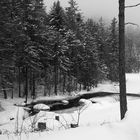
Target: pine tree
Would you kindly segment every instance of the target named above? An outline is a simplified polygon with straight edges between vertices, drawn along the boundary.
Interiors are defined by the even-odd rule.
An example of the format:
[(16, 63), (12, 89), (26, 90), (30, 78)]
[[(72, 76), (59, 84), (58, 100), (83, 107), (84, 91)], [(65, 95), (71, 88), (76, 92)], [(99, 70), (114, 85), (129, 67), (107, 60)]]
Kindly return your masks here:
[[(19, 32), (19, 36), (15, 38), (18, 40), (16, 44), (15, 43), (16, 49), (15, 58), (16, 62), (16, 66), (23, 69), (23, 73), (25, 78), (25, 90), (26, 100), (27, 102), (28, 90), (29, 78), (30, 78), (28, 74), (32, 68), (35, 72), (36, 70), (38, 71), (41, 67), (41, 65), (39, 55), (43, 50), (43, 47), (41, 46), (45, 45), (41, 42), (43, 42), (44, 35), (43, 32), (46, 28), (45, 26), (46, 14), (45, 10), (43, 6), (43, 1), (41, 0), (23, 0), (25, 1), (21, 1), (20, 4), (16, 6), (15, 13), (18, 18), (19, 18), (17, 28), (18, 26)], [(18, 13), (19, 9), (22, 12)]]
[(65, 42), (63, 38), (65, 34), (65, 19), (64, 21), (65, 14), (63, 8), (61, 6), (59, 1), (55, 2), (54, 2), (53, 6), (49, 14), (49, 24), (52, 29), (54, 34), (53, 35), (53, 40), (52, 47), (54, 67), (54, 91), (55, 95), (57, 95), (58, 87), (58, 76), (61, 65), (62, 64), (64, 59), (62, 58), (64, 57), (63, 53), (65, 50), (65, 45), (64, 47)]
[(118, 37), (118, 31), (117, 22), (116, 18), (113, 18), (112, 22), (109, 29), (109, 37), (107, 41), (108, 43), (108, 55), (106, 63), (109, 70), (108, 78), (112, 81), (118, 81), (119, 79), (118, 73), (119, 71), (118, 72), (119, 68), (119, 52)]
[(77, 5), (76, 1), (72, 0), (69, 0), (68, 5), (69, 3), (69, 7), (66, 7), (66, 18), (65, 16), (66, 20), (66, 24), (68, 28), (69, 29), (73, 30), (75, 32), (77, 29), (77, 21), (79, 13), (78, 4)]
[[(71, 78), (72, 76), (76, 78), (77, 85), (79, 82), (80, 84), (80, 74), (81, 76), (80, 70), (80, 66), (82, 58), (81, 57), (82, 45), (81, 41), (77, 38), (75, 33), (71, 30), (68, 30), (66, 33), (66, 41), (68, 49), (66, 52), (66, 56), (68, 56), (68, 60), (70, 63), (69, 62), (70, 69), (68, 71), (68, 76), (71, 81)], [(72, 89), (71, 85), (72, 86), (69, 82), (69, 87), (67, 88), (71, 89), (70, 88)]]
[(108, 55), (108, 51), (107, 46), (108, 48), (107, 40), (108, 36), (107, 27), (106, 27), (104, 22), (102, 18), (100, 18), (99, 22), (96, 22), (91, 19), (88, 19), (86, 24), (88, 25), (87, 28), (90, 32), (94, 40), (94, 44), (96, 44), (96, 46), (98, 57), (98, 76), (97, 81), (102, 81), (102, 80), (107, 78), (108, 70), (106, 63), (106, 60), (107, 58), (110, 59), (106, 56)]
[[(1, 2), (1, 17), (2, 21), (1, 28), (4, 30), (1, 30), (1, 37), (5, 35), (5, 39), (1, 38), (1, 39), (5, 40), (6, 45), (3, 45), (8, 47), (4, 50), (8, 51), (6, 60), (10, 65), (10, 67), (18, 67), (19, 70), (19, 96), (21, 96), (20, 87), (20, 83), (21, 79), (20, 78), (27, 77), (27, 76), (23, 75), (23, 69), (26, 69), (26, 67), (29, 67), (36, 70), (40, 68), (40, 63), (39, 54), (42, 50), (41, 38), (44, 38), (42, 32), (45, 28), (44, 23), (46, 15), (45, 9), (43, 8), (43, 4), (42, 0), (26, 0), (22, 1), (15, 0), (11, 1)], [(3, 65), (6, 65), (5, 61)], [(28, 81), (27, 78), (26, 81)]]
[(7, 98), (7, 92), (5, 88), (11, 88), (13, 84), (13, 82), (14, 74), (12, 70), (14, 66), (13, 56), (14, 52), (14, 38), (13, 40), (15, 25), (12, 15), (12, 9), (11, 5), (12, 5), (11, 1), (4, 1), (2, 0), (0, 3), (0, 19), (1, 17), (0, 24), (0, 70), (0, 84), (2, 89), (4, 93), (4, 97)]
[(96, 86), (96, 85), (98, 81), (98, 77), (100, 72), (97, 71), (101, 71), (99, 69), (99, 60), (97, 47), (96, 40), (92, 34), (92, 30), (91, 27), (92, 29), (91, 25), (92, 26), (88, 20), (84, 26), (81, 31), (82, 31), (81, 33), (83, 40), (82, 38), (83, 42), (82, 41), (84, 49), (82, 56), (83, 58), (83, 63), (81, 64), (83, 64), (81, 69), (83, 69), (82, 76), (83, 76), (83, 80), (85, 88), (89, 90), (91, 86)]

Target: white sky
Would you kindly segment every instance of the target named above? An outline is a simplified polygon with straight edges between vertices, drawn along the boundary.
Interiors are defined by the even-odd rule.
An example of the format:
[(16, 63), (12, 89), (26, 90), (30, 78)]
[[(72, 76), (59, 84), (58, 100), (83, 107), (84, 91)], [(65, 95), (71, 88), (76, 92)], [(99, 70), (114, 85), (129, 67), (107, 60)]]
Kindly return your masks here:
[[(78, 4), (80, 9), (82, 10), (83, 14), (84, 17), (93, 18), (100, 18), (101, 16), (105, 19), (111, 20), (114, 17), (118, 18), (118, 0), (75, 0)], [(133, 22), (137, 24), (140, 24), (140, 6), (138, 6), (138, 7), (126, 9), (126, 22)], [(126, 0), (126, 5), (134, 5), (138, 3), (140, 3), (140, 0)], [(48, 8), (46, 9), (50, 9), (49, 8), (55, 0), (44, 0)], [(68, 0), (58, 0), (60, 1), (62, 6), (64, 7), (67, 6)]]

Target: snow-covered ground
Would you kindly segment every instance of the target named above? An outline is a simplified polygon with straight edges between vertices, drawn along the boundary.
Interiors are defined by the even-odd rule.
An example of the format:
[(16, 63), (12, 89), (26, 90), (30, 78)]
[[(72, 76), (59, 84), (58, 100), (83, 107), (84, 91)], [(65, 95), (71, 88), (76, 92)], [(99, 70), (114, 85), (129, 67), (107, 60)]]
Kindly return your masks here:
[[(98, 103), (93, 104), (89, 101), (85, 101), (85, 106), (81, 108), (77, 108), (77, 111), (75, 108), (59, 112), (40, 112), (37, 116), (29, 117), (23, 121), (22, 117), (24, 114), (23, 109), (13, 106), (14, 103), (21, 103), (24, 101), (21, 99), (16, 99), (12, 100), (10, 99), (6, 100), (0, 99), (1, 106), (5, 110), (0, 112), (0, 129), (4, 135), (0, 135), (0, 140), (6, 140), (11, 139), (15, 140), (20, 138), (22, 140), (37, 140), (39, 139), (44, 140), (48, 139), (49, 140), (54, 140), (59, 139), (63, 140), (68, 139), (79, 140), (77, 139), (83, 140), (87, 139), (102, 140), (140, 140), (140, 132), (139, 134), (140, 126), (140, 108), (139, 110), (140, 103), (140, 99), (135, 97), (132, 101), (132, 98), (128, 98), (128, 111), (124, 120), (120, 121), (120, 113), (119, 109), (120, 109), (118, 96), (114, 96), (110, 97), (105, 97), (93, 99)], [(140, 85), (139, 87), (140, 79), (140, 74), (126, 74), (127, 88), (127, 92), (131, 93), (135, 93), (140, 94)], [(94, 89), (94, 91), (104, 91), (119, 92), (118, 84), (104, 83), (103, 84), (99, 84), (98, 88)], [(35, 122), (46, 122), (48, 131), (40, 132), (30, 132), (37, 127)], [(78, 121), (79, 117), (79, 127), (69, 129), (71, 124), (76, 124)], [(18, 136), (18, 137), (14, 134), (9, 134), (14, 132), (21, 131), (21, 127), (23, 133)], [(56, 116), (59, 116), (59, 120), (56, 120)]]

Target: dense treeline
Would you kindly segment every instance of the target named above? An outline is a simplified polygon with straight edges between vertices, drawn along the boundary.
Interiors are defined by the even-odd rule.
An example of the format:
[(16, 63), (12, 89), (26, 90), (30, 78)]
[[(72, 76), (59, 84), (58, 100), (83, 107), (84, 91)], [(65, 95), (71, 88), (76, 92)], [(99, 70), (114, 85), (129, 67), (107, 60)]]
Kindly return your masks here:
[(46, 13), (45, 7), (42, 0), (1, 0), (0, 3), (0, 71), (0, 81), (1, 93), (3, 92), (6, 99), (8, 91), (12, 89), (12, 96), (17, 92), (19, 97), (26, 97), (26, 102), (28, 97), (36, 97), (38, 85), (43, 85), (44, 89), (44, 96), (48, 95), (62, 93), (64, 94), (79, 90), (83, 88), (88, 90), (92, 87), (96, 86), (98, 82), (107, 79), (114, 81), (118, 81), (118, 29), (117, 20), (114, 18), (109, 26), (105, 24), (102, 18), (98, 21), (95, 22), (92, 18), (85, 21), (78, 7), (77, 3), (73, 0), (69, 0), (69, 6), (64, 9), (61, 5), (59, 1), (53, 3), (50, 12)]
[(139, 72), (140, 68), (140, 54), (139, 56), (140, 52), (140, 32), (139, 28), (133, 27), (134, 26), (130, 26), (126, 28), (126, 72), (129, 73), (135, 72)]

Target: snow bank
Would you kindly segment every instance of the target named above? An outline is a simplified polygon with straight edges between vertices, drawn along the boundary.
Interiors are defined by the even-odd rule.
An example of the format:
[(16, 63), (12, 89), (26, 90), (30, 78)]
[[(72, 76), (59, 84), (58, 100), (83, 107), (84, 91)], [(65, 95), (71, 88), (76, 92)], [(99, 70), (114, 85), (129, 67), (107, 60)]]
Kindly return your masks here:
[[(57, 140), (59, 139), (64, 140), (68, 139), (69, 140), (79, 140), (77, 139), (83, 140), (87, 139), (102, 140), (139, 140), (140, 138), (140, 132), (139, 134), (140, 126), (140, 112), (139, 108), (140, 104), (140, 100), (134, 100), (128, 102), (128, 107), (129, 109), (124, 120), (116, 122), (111, 122), (113, 123), (107, 122), (103, 123), (98, 125), (98, 126), (93, 124), (89, 118), (85, 118), (90, 123), (92, 123), (89, 125), (83, 126), (76, 128), (58, 131), (47, 131), (40, 133), (34, 133), (22, 134), (21, 136), (21, 140), (37, 140), (39, 139), (44, 140), (48, 139), (49, 140)], [(9, 138), (6, 136), (2, 136), (1, 134), (0, 139), (6, 140), (10, 139), (9, 140), (15, 139), (14, 140), (20, 138), (13, 135), (10, 135)], [(105, 110), (104, 111), (103, 114), (104, 114), (106, 110), (107, 112), (111, 111), (109, 106), (109, 108), (108, 108), (107, 106), (103, 108), (105, 109), (97, 108), (101, 111)], [(90, 111), (92, 111), (93, 107), (94, 106), (90, 106), (88, 111), (83, 113), (90, 115)], [(111, 108), (117, 109), (114, 107), (118, 105), (117, 104), (113, 104), (115, 105)], [(84, 122), (81, 118), (80, 122), (84, 123)], [(98, 114), (99, 118), (95, 118), (98, 119), (99, 119), (101, 114)], [(56, 115), (53, 113), (49, 115)], [(82, 117), (84, 118), (84, 115)], [(94, 117), (93, 120), (95, 119)]]
[[(126, 85), (127, 93), (133, 93), (137, 94), (136, 93), (140, 94), (140, 85), (139, 87), (140, 79), (140, 73), (135, 73), (131, 74), (126, 74)], [(104, 81), (106, 82), (99, 83), (97, 87), (93, 88), (91, 92), (90, 90), (88, 93), (99, 92), (101, 91), (108, 92), (113, 92), (118, 93), (119, 91), (119, 84), (117, 83), (110, 82)], [(87, 93), (87, 92), (88, 91), (84, 91), (84, 90), (79, 93), (80, 94)]]
[[(0, 135), (0, 139), (5, 140), (20, 140), (35, 140), (40, 140), (38, 139), (44, 140), (48, 139), (49, 140), (59, 140), (57, 139), (64, 140), (68, 139), (76, 140), (80, 139), (81, 140), (89, 139), (98, 140), (140, 140), (140, 136), (139, 132), (140, 128), (140, 108), (139, 110), (140, 103), (140, 99), (134, 100), (128, 100), (128, 111), (126, 115), (124, 120), (120, 121), (120, 109), (119, 102), (116, 103), (108, 101), (111, 99), (105, 99), (103, 102), (102, 99), (98, 99), (98, 103), (94, 104), (90, 104), (92, 103), (82, 99), (82, 104), (83, 102), (87, 105), (77, 110), (73, 110), (69, 112), (63, 112), (59, 113), (53, 112), (44, 112), (42, 111), (35, 116), (29, 118), (24, 121), (24, 127), (30, 129), (30, 127), (35, 127), (32, 122), (46, 122), (47, 126), (49, 126), (49, 130), (56, 130), (54, 131), (48, 131), (42, 132), (32, 133), (28, 131), (26, 134), (22, 134), (18, 137), (14, 135)], [(17, 114), (18, 108), (11, 105), (11, 100), (4, 102), (2, 100), (2, 106), (6, 111), (0, 112), (1, 118), (0, 122), (9, 123), (6, 125), (0, 126), (0, 128), (4, 128), (9, 127), (9, 130), (15, 130), (16, 123), (16, 119), (14, 120), (9, 120), (12, 116)], [(137, 75), (132, 76), (127, 75), (127, 88), (128, 92), (134, 92), (139, 93), (140, 89), (139, 82), (140, 84), (140, 79), (139, 74), (135, 74)], [(76, 123), (78, 115), (79, 110), (81, 111), (80, 117), (79, 128), (67, 129), (70, 123)], [(116, 91), (109, 84), (105, 83), (105, 84), (101, 89), (100, 85), (98, 90), (103, 90), (105, 89), (109, 91)], [(24, 114), (23, 110), (19, 110), (21, 117), (23, 113)], [(59, 122), (56, 118), (56, 116), (59, 116)], [(19, 120), (23, 118), (19, 117)], [(56, 131), (60, 129), (62, 131)], [(15, 104), (15, 99), (14, 102)]]
[[(82, 127), (77, 128), (61, 131), (50, 132), (36, 133), (31, 133), (27, 135), (21, 135), (21, 140), (37, 140), (39, 139), (44, 140), (48, 139), (49, 140), (59, 140), (57, 139), (63, 140), (67, 140), (65, 139), (72, 140), (79, 140), (77, 139), (84, 140), (88, 139), (101, 140), (139, 140), (140, 138), (139, 129), (140, 131), (140, 110), (137, 110), (138, 106), (140, 106), (140, 100), (137, 101), (133, 101), (129, 103), (129, 106), (130, 108), (126, 115), (125, 119), (119, 122), (106, 124), (101, 125), (97, 127), (98, 126)], [(14, 139), (14, 140), (18, 139), (18, 137), (12, 136), (8, 138), (10, 139), (8, 140)], [(5, 140), (9, 139), (5, 136), (1, 136), (1, 139)]]
[(126, 74), (126, 86), (127, 92), (132, 93), (136, 93), (140, 94), (140, 73), (135, 73), (137, 74)]

